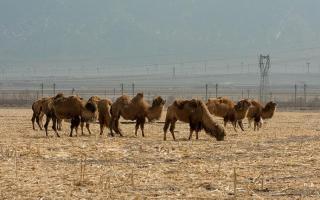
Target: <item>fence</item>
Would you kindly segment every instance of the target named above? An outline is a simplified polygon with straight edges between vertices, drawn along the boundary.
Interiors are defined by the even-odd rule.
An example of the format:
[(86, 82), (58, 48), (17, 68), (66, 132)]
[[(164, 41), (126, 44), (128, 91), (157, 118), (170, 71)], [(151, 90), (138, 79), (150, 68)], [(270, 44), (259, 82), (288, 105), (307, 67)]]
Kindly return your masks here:
[[(52, 96), (58, 92), (62, 92), (66, 95), (78, 95), (86, 99), (94, 95), (115, 100), (119, 95), (126, 94), (131, 96), (138, 92), (144, 92), (145, 97), (149, 102), (154, 98), (152, 97), (159, 95), (166, 99), (169, 104), (176, 98), (199, 98), (204, 100), (220, 96), (226, 96), (235, 101), (243, 98), (258, 99), (259, 95), (259, 91), (257, 86), (236, 86), (213, 84), (208, 84), (189, 87), (181, 86), (167, 87), (145, 86), (137, 86), (134, 84), (125, 84), (121, 83), (118, 88), (92, 89), (84, 89), (78, 90), (77, 88), (63, 89), (56, 88), (55, 86), (48, 89), (40, 86), (40, 89), (28, 90), (0, 90), (0, 106), (29, 106), (37, 99), (47, 96)], [(292, 85), (294, 86), (280, 87), (275, 87), (270, 90), (271, 91), (268, 95), (269, 99), (277, 102), (280, 108), (289, 109), (320, 109), (320, 86)]]

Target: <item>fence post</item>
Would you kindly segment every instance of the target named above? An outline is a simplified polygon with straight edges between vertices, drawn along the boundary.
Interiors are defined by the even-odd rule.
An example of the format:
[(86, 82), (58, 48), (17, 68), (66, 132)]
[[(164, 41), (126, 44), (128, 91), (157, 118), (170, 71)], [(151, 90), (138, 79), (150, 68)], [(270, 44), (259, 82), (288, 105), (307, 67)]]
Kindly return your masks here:
[(247, 97), (249, 100), (250, 96), (250, 90), (247, 90)]
[(53, 87), (53, 96), (55, 96), (56, 90), (56, 84), (54, 82)]
[(205, 87), (205, 99), (207, 102), (208, 98), (208, 84), (206, 84)]
[(218, 96), (218, 85), (217, 83), (215, 87), (216, 89), (216, 99)]
[(124, 86), (122, 82), (121, 85), (121, 94), (123, 95)]
[(75, 89), (76, 88), (72, 88), (72, 95), (74, 95)]
[(294, 96), (295, 108), (297, 105), (297, 86), (295, 83), (294, 87), (295, 93), (294, 91)]
[(43, 98), (44, 94), (44, 90), (43, 92), (44, 88), (44, 84), (42, 82), (41, 85), (41, 95)]
[(306, 106), (307, 102), (307, 86), (308, 85), (304, 84), (304, 106)]
[(134, 96), (135, 92), (135, 85), (136, 84), (132, 83), (132, 96)]

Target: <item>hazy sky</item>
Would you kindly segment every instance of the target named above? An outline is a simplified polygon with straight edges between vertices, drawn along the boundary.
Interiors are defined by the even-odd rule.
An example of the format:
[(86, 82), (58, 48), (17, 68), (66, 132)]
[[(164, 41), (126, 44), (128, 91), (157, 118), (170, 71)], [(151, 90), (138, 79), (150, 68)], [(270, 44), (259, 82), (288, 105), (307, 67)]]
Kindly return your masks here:
[(220, 58), (218, 57), (230, 58), (235, 56), (255, 58), (260, 53), (269, 53), (277, 58), (284, 59), (300, 56), (304, 57), (313, 56), (309, 52), (305, 55), (305, 49), (314, 48), (312, 52), (319, 53), (320, 43), (320, 0), (314, 0), (219, 0), (95, 0), (0, 0), (0, 60), (1, 64), (16, 62), (30, 63), (37, 62), (55, 62), (94, 63), (98, 62), (102, 64), (127, 63), (169, 62)]

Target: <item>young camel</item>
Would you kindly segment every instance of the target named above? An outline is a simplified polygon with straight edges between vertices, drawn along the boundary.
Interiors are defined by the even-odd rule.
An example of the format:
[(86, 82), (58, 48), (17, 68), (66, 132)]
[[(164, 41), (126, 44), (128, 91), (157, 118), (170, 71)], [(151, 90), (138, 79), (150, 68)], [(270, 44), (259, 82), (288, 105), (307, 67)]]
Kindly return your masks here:
[(263, 120), (272, 118), (276, 109), (277, 104), (275, 102), (271, 101), (269, 102), (264, 106), (260, 103), (257, 101), (253, 100), (251, 101), (252, 107), (251, 105), (248, 111), (247, 116), (249, 127), (250, 129), (252, 121), (254, 121), (254, 130), (260, 130), (258, 129), (262, 127)]
[(208, 99), (208, 101), (206, 104), (211, 114), (216, 115), (214, 116), (222, 117), (224, 120), (224, 126), (226, 127), (227, 122), (231, 122), (233, 126), (235, 131), (237, 132), (236, 128), (236, 124), (238, 123), (242, 131), (244, 131), (242, 120), (245, 118), (251, 103), (246, 99), (241, 100), (235, 104), (233, 101), (225, 97), (218, 97), (220, 98), (212, 99)]
[(160, 96), (156, 97), (153, 101), (151, 106), (145, 101), (143, 97), (143, 93), (139, 93), (131, 99), (129, 96), (124, 95), (118, 98), (111, 106), (111, 116), (110, 131), (112, 136), (114, 137), (113, 130), (121, 136), (123, 136), (122, 132), (119, 127), (119, 120), (120, 116), (127, 120), (136, 120), (135, 134), (137, 137), (137, 132), (140, 126), (142, 133), (143, 138), (145, 136), (144, 131), (145, 117), (150, 121), (155, 120), (160, 118), (165, 102)]
[[(86, 128), (91, 136), (90, 123), (95, 122), (93, 121), (89, 121), (84, 118), (81, 118), (81, 134), (84, 135), (83, 129), (84, 127), (85, 122), (86, 124)], [(86, 105), (86, 103), (91, 103), (97, 105), (98, 105), (99, 101), (101, 100), (100, 97), (96, 96), (92, 96), (92, 98), (91, 96), (87, 102), (85, 101), (81, 98), (80, 98), (82, 101), (83, 105)], [(93, 118), (95, 120), (96, 118), (97, 117)]]
[(32, 121), (33, 130), (37, 130), (35, 128), (35, 120), (38, 126), (39, 126), (40, 130), (43, 130), (43, 119), (44, 113), (42, 111), (43, 104), (49, 99), (47, 98), (42, 98), (40, 99), (35, 101), (32, 105), (32, 109), (33, 113), (31, 121)]
[(211, 117), (206, 105), (202, 101), (193, 99), (191, 100), (177, 100), (173, 102), (173, 104), (168, 107), (165, 122), (164, 129), (163, 127), (164, 133), (164, 140), (166, 140), (166, 134), (170, 125), (170, 131), (174, 141), (175, 139), (174, 130), (176, 121), (181, 121), (189, 124), (190, 130), (189, 140), (191, 140), (193, 132), (196, 131), (196, 139), (198, 139), (198, 134), (203, 128), (209, 136), (214, 137), (219, 141), (224, 140), (225, 132), (224, 128), (217, 124)]

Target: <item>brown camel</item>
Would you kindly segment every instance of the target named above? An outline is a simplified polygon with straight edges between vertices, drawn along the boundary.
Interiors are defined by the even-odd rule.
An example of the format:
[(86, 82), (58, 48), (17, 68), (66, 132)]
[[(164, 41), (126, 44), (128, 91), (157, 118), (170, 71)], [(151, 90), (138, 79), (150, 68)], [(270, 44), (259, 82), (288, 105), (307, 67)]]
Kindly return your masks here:
[(124, 95), (120, 97), (112, 104), (111, 109), (111, 119), (110, 132), (113, 137), (113, 130), (122, 136), (121, 130), (119, 128), (119, 119), (121, 115), (125, 120), (136, 120), (135, 133), (137, 137), (137, 132), (140, 126), (142, 133), (143, 138), (144, 136), (144, 131), (145, 117), (150, 121), (160, 118), (165, 102), (160, 96), (156, 97), (153, 101), (151, 106), (145, 101), (143, 97), (143, 93), (139, 93), (131, 99), (129, 96)]
[(72, 96), (68, 97), (62, 97), (54, 98), (52, 104), (52, 112), (53, 128), (59, 138), (59, 135), (56, 128), (56, 123), (59, 118), (60, 120), (67, 119), (71, 119), (71, 126), (70, 137), (72, 137), (73, 129), (77, 129), (80, 124), (82, 118), (83, 119), (87, 121), (94, 120), (94, 119), (96, 115), (97, 105), (91, 102), (88, 102), (84, 105), (80, 97), (76, 96)]
[(271, 101), (269, 102), (264, 106), (260, 103), (258, 101), (252, 100), (251, 102), (252, 106), (249, 108), (247, 116), (249, 127), (250, 129), (252, 121), (254, 120), (254, 130), (258, 130), (262, 127), (262, 123), (264, 119), (268, 119), (272, 118), (276, 109), (277, 104), (275, 102)]
[(226, 126), (227, 122), (231, 122), (233, 126), (235, 131), (237, 131), (236, 128), (237, 121), (242, 131), (244, 131), (242, 120), (245, 118), (251, 103), (246, 99), (241, 100), (236, 104), (231, 100), (225, 97), (220, 97), (216, 99), (208, 99), (208, 101), (206, 104), (211, 114), (216, 115), (214, 116), (222, 117), (224, 120), (224, 126)]
[[(93, 121), (87, 121), (86, 119), (82, 118), (81, 119), (81, 134), (84, 135), (83, 129), (84, 127), (84, 123), (86, 123), (86, 128), (88, 131), (91, 136), (90, 123), (90, 122), (92, 123)], [(100, 97), (96, 96), (92, 96), (92, 98), (91, 96), (87, 102), (82, 99), (81, 99), (83, 103), (84, 106), (87, 103), (91, 103), (97, 105), (99, 104), (97, 103), (101, 100)], [(96, 119), (96, 118), (97, 117), (93, 118)]]
[(111, 117), (110, 108), (111, 110), (112, 101), (108, 99), (103, 99), (98, 102), (99, 121), (100, 127), (100, 135), (104, 134), (103, 133), (104, 127), (110, 128)]
[(37, 130), (35, 128), (35, 120), (38, 125), (41, 131), (42, 129), (43, 131), (43, 121), (42, 123), (44, 114), (42, 111), (42, 107), (46, 100), (47, 102), (48, 98), (42, 98), (37, 100), (32, 104), (33, 115), (32, 116), (31, 122), (32, 121), (33, 130)]
[(196, 133), (196, 139), (198, 139), (198, 132), (204, 129), (209, 136), (214, 137), (219, 141), (224, 140), (225, 135), (225, 131), (223, 127), (222, 127), (213, 120), (206, 105), (200, 100), (191, 99), (193, 100), (177, 100), (173, 102), (173, 104), (168, 107), (165, 122), (164, 129), (164, 140), (166, 140), (166, 134), (170, 124), (170, 131), (174, 141), (175, 139), (174, 131), (175, 127), (175, 124), (177, 120), (187, 123), (189, 123), (190, 131), (189, 139), (190, 141), (194, 130)]

